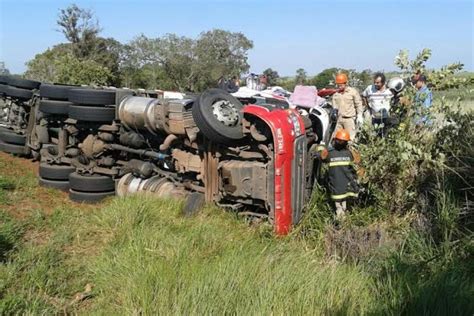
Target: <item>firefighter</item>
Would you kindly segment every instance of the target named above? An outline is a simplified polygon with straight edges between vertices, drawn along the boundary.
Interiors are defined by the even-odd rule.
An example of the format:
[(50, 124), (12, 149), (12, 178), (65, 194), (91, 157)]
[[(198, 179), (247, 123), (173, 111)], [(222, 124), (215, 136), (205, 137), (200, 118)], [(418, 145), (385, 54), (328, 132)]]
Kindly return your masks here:
[(346, 74), (342, 73), (336, 75), (335, 83), (337, 84), (339, 91), (333, 95), (333, 105), (338, 111), (337, 129), (344, 129), (348, 131), (353, 141), (355, 138), (357, 129), (356, 125), (362, 126), (363, 122), (363, 111), (364, 111), (361, 97), (358, 91), (354, 88), (347, 85), (348, 79)]
[(358, 197), (359, 187), (357, 181), (357, 174), (355, 169), (355, 165), (360, 163), (360, 156), (356, 151), (349, 149), (348, 144), (351, 138), (348, 130), (340, 129), (335, 134), (333, 146), (329, 151), (325, 148), (320, 151), (320, 159), (328, 164), (328, 187), (331, 200), (335, 202), (336, 216), (336, 220), (342, 220), (345, 216), (347, 209), (347, 200), (349, 199)]

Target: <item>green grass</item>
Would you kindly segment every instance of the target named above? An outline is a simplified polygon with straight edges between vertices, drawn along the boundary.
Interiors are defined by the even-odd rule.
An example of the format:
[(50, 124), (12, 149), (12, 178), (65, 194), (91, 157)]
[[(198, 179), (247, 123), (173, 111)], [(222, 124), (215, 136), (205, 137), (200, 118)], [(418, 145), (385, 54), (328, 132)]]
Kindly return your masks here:
[[(210, 206), (194, 218), (180, 216), (180, 203), (141, 197), (109, 200), (101, 205), (87, 208), (52, 199), (49, 212), (33, 207), (27, 216), (18, 218), (10, 211), (0, 210), (0, 314), (60, 314), (65, 313), (92, 314), (242, 314), (246, 315), (281, 314), (439, 314), (472, 315), (474, 308), (472, 304), (474, 277), (472, 256), (467, 253), (462, 257), (456, 253), (446, 254), (446, 248), (436, 247), (422, 236), (412, 233), (394, 219), (390, 222), (386, 215), (375, 214), (373, 210), (361, 211), (349, 217), (348, 222), (338, 230), (334, 230), (331, 211), (323, 205), (324, 195), (316, 194), (312, 208), (301, 227), (291, 236), (284, 238), (273, 238), (268, 225), (250, 226), (233, 215)], [(343, 260), (328, 253), (328, 243), (334, 235), (377, 227), (376, 223), (385, 223), (386, 231), (397, 229), (395, 235), (403, 233), (399, 240), (403, 245), (386, 252), (369, 252), (361, 260)], [(24, 180), (32, 187), (1, 185), (0, 191), (8, 200), (20, 196), (26, 200), (39, 198), (33, 174), (26, 174)], [(452, 226), (445, 213), (441, 213), (443, 234)], [(330, 246), (339, 248), (346, 242), (342, 239)], [(16, 179), (6, 176), (5, 183), (15, 183)]]
[(452, 104), (459, 104), (463, 110), (467, 112), (470, 111), (474, 111), (474, 87), (469, 88), (455, 89), (450, 89), (446, 91), (435, 91), (433, 95), (435, 104), (437, 102), (449, 102)]

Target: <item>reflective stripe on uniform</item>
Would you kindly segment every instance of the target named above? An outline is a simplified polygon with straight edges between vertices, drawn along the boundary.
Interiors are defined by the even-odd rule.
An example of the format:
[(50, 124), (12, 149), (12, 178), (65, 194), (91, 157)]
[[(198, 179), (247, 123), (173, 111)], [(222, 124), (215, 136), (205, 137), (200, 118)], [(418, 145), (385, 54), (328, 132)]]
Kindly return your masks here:
[(331, 199), (336, 200), (345, 199), (343, 198), (352, 197), (358, 197), (358, 193), (350, 192), (347, 193), (338, 195), (331, 195)]
[(342, 166), (347, 166), (351, 165), (352, 162), (350, 161), (337, 161), (335, 162), (331, 162), (329, 163), (329, 167)]

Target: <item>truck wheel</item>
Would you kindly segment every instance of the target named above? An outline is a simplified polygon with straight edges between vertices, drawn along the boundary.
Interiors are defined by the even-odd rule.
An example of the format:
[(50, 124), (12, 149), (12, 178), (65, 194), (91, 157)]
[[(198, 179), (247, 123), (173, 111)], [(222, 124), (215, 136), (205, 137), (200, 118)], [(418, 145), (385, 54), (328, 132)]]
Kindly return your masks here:
[(77, 202), (86, 203), (97, 203), (101, 201), (107, 197), (115, 195), (115, 191), (103, 192), (84, 192), (76, 191), (70, 188), (69, 192), (69, 196), (70, 200)]
[(69, 108), (69, 118), (75, 119), (79, 121), (100, 122), (112, 122), (115, 118), (115, 107), (104, 107), (84, 106), (71, 105)]
[(235, 141), (242, 139), (244, 135), (242, 131), (242, 112), (243, 106), (241, 102), (234, 97), (223, 90), (219, 89), (209, 89), (203, 93), (195, 102), (192, 109), (193, 117), (197, 126), (206, 137), (215, 142), (225, 144), (235, 144)]
[(17, 88), (30, 90), (37, 89), (40, 87), (41, 83), (42, 82), (30, 80), (13, 77), (9, 77), (7, 80), (9, 85)]
[(6, 132), (0, 131), (0, 140), (1, 140), (6, 143), (25, 146), (26, 141), (26, 136), (22, 135), (19, 135), (13, 132)]
[(184, 206), (182, 210), (182, 214), (185, 216), (191, 216), (199, 212), (205, 204), (205, 198), (204, 194), (197, 192), (193, 192), (187, 196)]
[(67, 115), (69, 111), (69, 107), (73, 104), (72, 103), (67, 101), (45, 100), (41, 100), (39, 106), (39, 111), (44, 112), (42, 113), (52, 114)]
[(71, 166), (65, 165), (52, 165), (45, 163), (40, 163), (39, 168), (39, 176), (42, 178), (52, 180), (62, 180), (69, 181), (69, 175), (75, 171), (75, 168)]
[(53, 180), (45, 179), (40, 177), (39, 180), (39, 185), (43, 187), (52, 188), (67, 192), (69, 189), (69, 183), (68, 181), (60, 180)]
[(5, 93), (8, 96), (19, 99), (24, 100), (28, 100), (32, 98), (32, 91), (27, 89), (12, 87), (13, 86), (8, 86)]
[(82, 89), (71, 89), (68, 93), (68, 100), (74, 103), (84, 105), (94, 105), (98, 106), (111, 105), (115, 105), (116, 102), (115, 97), (115, 91), (107, 90)]
[(60, 85), (42, 84), (40, 87), (40, 97), (42, 98), (46, 98), (54, 100), (67, 101), (68, 99), (68, 93), (70, 89), (77, 88), (78, 87), (65, 85)]
[(115, 191), (115, 184), (114, 180), (110, 177), (101, 175), (81, 175), (75, 172), (69, 175), (69, 180), (71, 189), (76, 191), (87, 192), (98, 192)]
[(26, 155), (29, 153), (28, 152), (27, 148), (23, 145), (9, 144), (2, 141), (0, 141), (0, 151), (1, 151), (12, 154), (22, 155)]

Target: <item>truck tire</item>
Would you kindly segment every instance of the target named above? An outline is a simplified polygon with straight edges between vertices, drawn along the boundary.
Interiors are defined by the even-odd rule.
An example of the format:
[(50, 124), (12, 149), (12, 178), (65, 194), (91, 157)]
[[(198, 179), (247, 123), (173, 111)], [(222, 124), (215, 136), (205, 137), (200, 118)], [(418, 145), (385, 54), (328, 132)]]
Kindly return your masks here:
[(76, 191), (87, 192), (100, 192), (115, 191), (115, 181), (111, 177), (100, 175), (81, 175), (75, 172), (69, 175), (69, 180), (71, 189)]
[(194, 120), (197, 126), (204, 135), (212, 141), (223, 144), (231, 145), (244, 137), (242, 129), (242, 112), (243, 106), (241, 102), (234, 97), (223, 90), (219, 89), (209, 89), (203, 93), (194, 103), (192, 110)]
[(185, 216), (191, 216), (199, 212), (205, 204), (205, 198), (204, 194), (197, 192), (191, 192), (187, 197), (184, 205), (182, 210), (182, 214)]
[(26, 136), (17, 134), (13, 132), (6, 132), (0, 131), (0, 140), (6, 143), (25, 146), (26, 141)]
[(84, 192), (76, 191), (70, 188), (69, 193), (69, 197), (71, 201), (82, 203), (97, 203), (110, 196), (114, 196), (115, 195), (115, 191), (103, 192)]
[(70, 105), (69, 108), (69, 117), (80, 121), (101, 122), (112, 122), (115, 118), (115, 107), (104, 107), (84, 106)]
[(40, 96), (43, 98), (47, 98), (52, 100), (67, 101), (68, 99), (68, 93), (70, 89), (77, 88), (78, 87), (65, 85), (60, 85), (42, 84), (40, 87)]
[(69, 181), (69, 175), (75, 171), (75, 168), (71, 166), (65, 165), (52, 165), (45, 163), (40, 163), (39, 168), (39, 176), (44, 179), (53, 180), (58, 180)]
[(12, 154), (21, 155), (23, 156), (28, 154), (28, 152), (27, 148), (23, 145), (9, 144), (2, 141), (1, 143), (0, 141), (0, 151), (1, 151)]
[(21, 88), (11, 87), (13, 86), (8, 86), (5, 93), (8, 96), (22, 100), (27, 100), (31, 99), (33, 94), (31, 90)]
[(17, 88), (30, 90), (37, 89), (40, 87), (41, 83), (42, 82), (13, 77), (9, 77), (8, 79), (8, 83), (9, 85)]
[(50, 114), (67, 115), (69, 112), (69, 108), (72, 104), (73, 103), (67, 101), (45, 100), (41, 100), (39, 106), (39, 111), (44, 112), (42, 113)]
[(60, 180), (53, 180), (45, 179), (40, 177), (39, 180), (39, 185), (43, 187), (50, 188), (58, 189), (65, 192), (69, 191), (69, 183), (68, 181)]
[(116, 101), (115, 98), (115, 91), (107, 90), (82, 89), (81, 89), (70, 89), (68, 93), (68, 100), (79, 105), (94, 105), (98, 106), (111, 105), (115, 105)]

